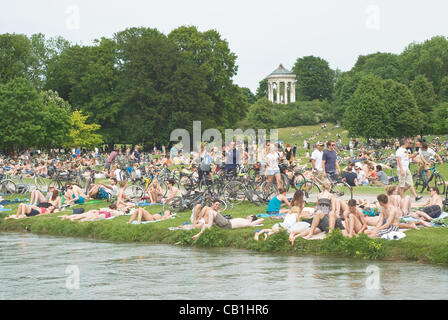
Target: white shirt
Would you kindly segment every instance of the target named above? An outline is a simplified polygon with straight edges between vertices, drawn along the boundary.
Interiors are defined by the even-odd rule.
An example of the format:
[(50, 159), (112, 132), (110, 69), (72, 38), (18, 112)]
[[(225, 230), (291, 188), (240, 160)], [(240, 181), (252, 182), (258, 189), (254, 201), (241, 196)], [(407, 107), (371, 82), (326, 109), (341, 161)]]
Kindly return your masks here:
[(275, 153), (270, 153), (266, 156), (267, 162), (267, 169), (270, 170), (274, 170), (279, 169), (278, 165), (278, 161), (279, 157), (277, 153), (273, 152)]
[(426, 162), (429, 162), (431, 157), (433, 157), (437, 154), (436, 153), (433, 149), (428, 147), (429, 148), (425, 151), (423, 151), (420, 147), (419, 152), (419, 154), (423, 155), (424, 158)]
[[(406, 149), (401, 147), (396, 151), (396, 155), (397, 159), (399, 156), (401, 159), (401, 165), (403, 170), (405, 171), (409, 169), (409, 165), (410, 161), (409, 156), (409, 151)], [(400, 168), (397, 164), (397, 171), (400, 171)]]
[(322, 163), (323, 151), (319, 151), (318, 149), (315, 149), (312, 154), (311, 157), (311, 159), (315, 160), (315, 169), (316, 169), (321, 172), (322, 172)]
[(114, 172), (115, 178), (116, 176), (117, 181), (121, 181), (122, 180), (121, 177), (121, 173), (120, 175), (121, 170), (117, 168)]

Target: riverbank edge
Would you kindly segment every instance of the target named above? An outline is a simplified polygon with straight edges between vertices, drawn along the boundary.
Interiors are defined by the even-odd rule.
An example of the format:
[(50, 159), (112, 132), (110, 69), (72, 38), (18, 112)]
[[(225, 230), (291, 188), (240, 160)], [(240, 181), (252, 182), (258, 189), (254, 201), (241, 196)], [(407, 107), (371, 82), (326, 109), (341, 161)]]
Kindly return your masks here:
[(298, 256), (303, 255), (313, 255), (347, 257), (367, 260), (404, 261), (444, 265), (448, 265), (448, 228), (436, 228), (406, 231), (415, 233), (411, 236), (397, 241), (391, 241), (380, 239), (369, 239), (365, 234), (355, 238), (343, 237), (339, 229), (322, 240), (311, 240), (297, 239), (293, 247), (291, 246), (286, 232), (280, 232), (269, 237), (266, 241), (261, 239), (257, 242), (253, 238), (255, 229), (223, 230), (217, 227), (207, 230), (195, 241), (190, 238), (199, 230), (183, 230), (169, 231), (167, 224), (162, 228), (162, 222), (154, 224), (138, 225), (127, 225), (122, 219), (122, 223), (117, 223), (118, 218), (108, 221), (87, 222), (79, 223), (48, 216), (49, 217), (36, 217), (18, 220), (10, 220), (0, 219), (0, 231), (7, 232), (30, 232), (37, 235), (44, 235), (79, 238), (126, 243), (168, 244), (201, 248), (212, 248), (210, 247), (245, 249), (265, 253), (272, 253)]

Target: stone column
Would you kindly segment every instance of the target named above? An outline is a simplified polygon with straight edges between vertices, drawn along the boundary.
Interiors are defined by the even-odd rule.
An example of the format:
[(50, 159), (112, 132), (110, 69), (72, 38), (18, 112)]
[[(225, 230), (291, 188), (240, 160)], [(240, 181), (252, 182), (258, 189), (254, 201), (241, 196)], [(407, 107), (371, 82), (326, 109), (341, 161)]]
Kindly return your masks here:
[(273, 102), (273, 98), (272, 83), (271, 81), (268, 81), (268, 97), (269, 101)]
[(288, 81), (285, 81), (284, 84), (285, 85), (284, 90), (284, 104), (288, 104)]
[(280, 83), (277, 79), (276, 83), (276, 87), (277, 91), (276, 94), (277, 98), (276, 103), (279, 104), (281, 103), (280, 98)]
[(292, 104), (294, 102), (296, 102), (295, 87), (295, 83), (293, 80), (291, 83), (291, 100)]

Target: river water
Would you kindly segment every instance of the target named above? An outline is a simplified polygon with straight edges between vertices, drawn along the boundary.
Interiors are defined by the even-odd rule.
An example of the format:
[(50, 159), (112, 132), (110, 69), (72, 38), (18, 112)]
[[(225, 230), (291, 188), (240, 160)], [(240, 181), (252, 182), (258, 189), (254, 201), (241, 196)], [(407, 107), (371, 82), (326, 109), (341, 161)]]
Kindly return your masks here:
[(369, 261), (311, 256), (286, 256), (231, 249), (203, 249), (165, 245), (125, 244), (70, 238), (39, 236), (27, 233), (0, 233), (0, 299), (44, 299), (90, 299), (103, 300), (120, 299), (231, 300), (235, 299), (264, 300), (279, 299), (283, 300), (318, 299), (448, 299), (448, 267), (420, 264), (416, 263)]

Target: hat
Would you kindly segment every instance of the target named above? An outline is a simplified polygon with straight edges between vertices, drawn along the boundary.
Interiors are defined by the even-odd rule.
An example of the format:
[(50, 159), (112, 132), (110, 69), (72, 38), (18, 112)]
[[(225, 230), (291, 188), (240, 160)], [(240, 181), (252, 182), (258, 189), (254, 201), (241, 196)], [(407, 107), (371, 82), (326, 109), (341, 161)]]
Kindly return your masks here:
[(357, 167), (361, 169), (362, 167), (361, 163), (360, 162), (356, 162), (355, 165), (355, 167)]
[(317, 146), (321, 146), (320, 145), (324, 146), (326, 144), (324, 142), (318, 141), (317, 144)]

